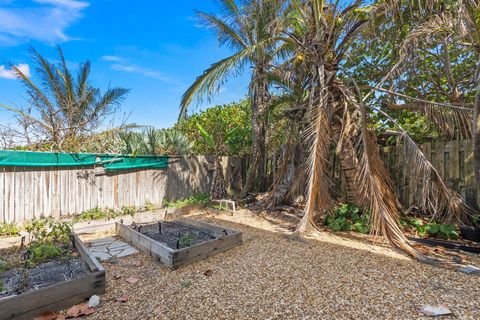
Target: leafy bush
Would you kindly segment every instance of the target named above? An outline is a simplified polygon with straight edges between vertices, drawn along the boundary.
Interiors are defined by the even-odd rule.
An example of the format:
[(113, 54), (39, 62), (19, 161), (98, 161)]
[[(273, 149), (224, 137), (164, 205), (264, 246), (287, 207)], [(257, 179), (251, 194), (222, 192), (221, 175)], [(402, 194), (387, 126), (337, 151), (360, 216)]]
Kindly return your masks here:
[(7, 270), (8, 268), (8, 264), (7, 260), (4, 260), (6, 259), (0, 256), (0, 273), (1, 273)]
[(87, 210), (76, 216), (73, 219), (74, 222), (85, 221), (97, 220), (101, 219), (112, 218), (118, 215), (114, 210), (110, 209), (106, 210), (102, 210), (97, 207), (89, 210)]
[(64, 256), (67, 252), (66, 250), (57, 246), (51, 244), (45, 243), (40, 243), (38, 244), (29, 246), (28, 251), (28, 256), (27, 263), (30, 267), (35, 265), (49, 261), (56, 258)]
[(353, 205), (347, 204), (341, 204), (334, 212), (326, 217), (325, 222), (326, 227), (334, 231), (354, 231), (359, 232), (365, 234), (369, 233), (370, 229), (369, 224), (370, 215), (366, 212), (362, 213), (360, 208)]
[(38, 245), (42, 244), (61, 245), (68, 245), (71, 241), (72, 228), (71, 223), (59, 221), (49, 218), (46, 219), (34, 219), (28, 222), (24, 227), (26, 231), (30, 233), (32, 247)]
[(401, 224), (408, 228), (410, 226), (416, 232), (419, 237), (423, 238), (428, 236), (438, 238), (445, 240), (452, 239), (450, 240), (455, 240), (459, 238), (459, 234), (456, 226), (452, 224), (446, 224), (435, 221), (427, 222), (419, 218), (414, 218), (407, 220), (403, 219), (404, 222)]
[(205, 204), (209, 202), (211, 197), (207, 194), (199, 194), (193, 196), (189, 198), (178, 200), (170, 202), (170, 201), (164, 199), (163, 203), (163, 207), (170, 208), (179, 208), (191, 205), (201, 204)]
[(250, 125), (251, 109), (250, 102), (247, 98), (241, 101), (219, 106), (209, 108), (199, 113), (189, 116), (177, 125), (178, 129), (193, 143), (193, 154), (225, 156), (232, 155), (248, 155), (251, 151), (252, 130)]
[(133, 216), (137, 210), (136, 209), (135, 207), (131, 206), (123, 206), (121, 209), (121, 213), (124, 215), (131, 215)]
[(4, 237), (13, 236), (17, 235), (20, 231), (20, 228), (14, 223), (0, 223), (0, 237)]
[(150, 211), (154, 209), (155, 207), (153, 203), (151, 203), (148, 199), (145, 203), (145, 209), (146, 211)]

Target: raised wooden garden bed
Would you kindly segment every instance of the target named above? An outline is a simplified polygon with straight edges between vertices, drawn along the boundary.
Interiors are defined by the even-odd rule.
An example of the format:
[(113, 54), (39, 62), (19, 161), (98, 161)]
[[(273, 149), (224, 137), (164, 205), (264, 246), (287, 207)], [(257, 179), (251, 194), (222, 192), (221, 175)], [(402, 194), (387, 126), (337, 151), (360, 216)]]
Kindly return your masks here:
[(131, 244), (154, 257), (168, 267), (174, 269), (180, 266), (188, 264), (228, 250), (242, 243), (242, 233), (237, 231), (206, 223), (182, 217), (177, 217), (169, 221), (163, 221), (147, 224), (127, 226), (118, 222), (116, 228), (117, 234)]
[[(0, 319), (31, 319), (46, 311), (57, 311), (65, 309), (71, 306), (88, 300), (93, 295), (104, 294), (106, 285), (105, 270), (94, 257), (90, 255), (81, 240), (74, 234), (74, 245), (79, 254), (80, 266), (84, 271), (81, 276), (76, 277), (72, 276), (70, 280), (65, 280), (46, 285), (37, 289), (34, 287), (19, 294), (13, 294), (2, 297), (0, 295)], [(48, 276), (49, 263), (45, 263), (42, 267), (42, 274)], [(70, 269), (72, 275), (75, 273)], [(51, 264), (53, 268), (56, 265)]]

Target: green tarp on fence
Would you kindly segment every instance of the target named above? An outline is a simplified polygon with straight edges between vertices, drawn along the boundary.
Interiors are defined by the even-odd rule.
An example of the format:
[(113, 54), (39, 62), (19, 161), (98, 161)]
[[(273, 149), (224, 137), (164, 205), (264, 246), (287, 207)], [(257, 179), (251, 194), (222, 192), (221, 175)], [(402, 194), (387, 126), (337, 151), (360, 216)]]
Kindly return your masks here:
[(100, 155), (101, 161), (106, 170), (122, 170), (136, 168), (149, 168), (164, 169), (168, 168), (168, 156), (134, 156), (112, 155)]
[(147, 168), (164, 169), (168, 168), (168, 156), (134, 156), (114, 154), (99, 154), (77, 153), (59, 153), (41, 152), (19, 151), (0, 151), (0, 167), (4, 166), (15, 167), (65, 167), (98, 166), (102, 166), (107, 170), (124, 170), (138, 168)]

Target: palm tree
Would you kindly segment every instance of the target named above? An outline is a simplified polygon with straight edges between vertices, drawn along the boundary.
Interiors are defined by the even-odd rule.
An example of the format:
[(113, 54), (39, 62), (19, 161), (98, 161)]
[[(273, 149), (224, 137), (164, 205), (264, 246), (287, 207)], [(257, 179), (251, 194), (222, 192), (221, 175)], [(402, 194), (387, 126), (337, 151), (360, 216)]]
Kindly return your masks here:
[(80, 65), (75, 77), (67, 66), (66, 60), (60, 47), (58, 47), (59, 63), (54, 64), (48, 61), (32, 47), (32, 56), (37, 65), (35, 72), (40, 82), (36, 83), (16, 66), (11, 67), (25, 87), (29, 104), (29, 108), (15, 108), (1, 105), (5, 108), (16, 113), (21, 120), (28, 123), (26, 127), (28, 135), (33, 135), (42, 142), (50, 145), (50, 149), (61, 151), (74, 149), (84, 137), (92, 134), (103, 125), (106, 118), (114, 112), (116, 107), (125, 99), (128, 90), (121, 88), (110, 88), (103, 94), (89, 83), (91, 64), (88, 60)]
[[(331, 210), (335, 202), (328, 167), (328, 160), (333, 149), (341, 152), (348, 145), (348, 154), (354, 161), (354, 188), (359, 203), (370, 210), (372, 232), (385, 236), (392, 245), (424, 261), (432, 261), (415, 249), (403, 234), (398, 222), (401, 209), (394, 191), (393, 183), (380, 157), (375, 133), (372, 127), (371, 112), (380, 113), (397, 125), (399, 132), (398, 143), (404, 145), (409, 165), (404, 167), (415, 180), (414, 184), (422, 184), (421, 192), (424, 200), (421, 205), (424, 210), (431, 212), (438, 217), (456, 220), (462, 222), (466, 220), (469, 210), (463, 203), (460, 196), (446, 186), (436, 169), (429, 162), (403, 128), (390, 116), (375, 106), (366, 103), (369, 93), (365, 97), (353, 78), (346, 78), (341, 70), (352, 42), (379, 19), (392, 18), (394, 15), (384, 16), (390, 13), (397, 14), (388, 4), (381, 1), (362, 6), (362, 1), (353, 1), (349, 3), (332, 2), (319, 0), (291, 0), (291, 9), (284, 19), (285, 30), (283, 40), (292, 50), (291, 59), (292, 63), (300, 58), (309, 69), (308, 100), (304, 121), (310, 124), (305, 131), (307, 141), (311, 144), (307, 168), (308, 176), (307, 197), (304, 215), (294, 235), (298, 235), (309, 230), (316, 229), (314, 217), (321, 217)], [(434, 109), (438, 104), (422, 101)], [(391, 72), (386, 76), (393, 76), (395, 72)]]
[(201, 101), (204, 96), (209, 97), (218, 90), (223, 83), (232, 75), (237, 75), (243, 72), (246, 67), (250, 67), (251, 75), (249, 90), (249, 95), (251, 99), (252, 145), (252, 159), (242, 191), (242, 197), (253, 188), (255, 176), (261, 179), (264, 175), (263, 170), (265, 153), (265, 115), (270, 98), (267, 74), (272, 65), (277, 52), (274, 40), (280, 30), (277, 21), (283, 9), (284, 0), (245, 0), (240, 7), (235, 0), (220, 0), (222, 15), (218, 16), (199, 12), (198, 17), (209, 27), (216, 31), (220, 45), (226, 45), (235, 51), (232, 55), (215, 63), (200, 76), (195, 81), (187, 90), (183, 96), (180, 108), (180, 118), (184, 117), (188, 107), (195, 98)]
[(117, 136), (120, 141), (121, 146), (117, 152), (125, 154), (138, 155), (190, 155), (193, 143), (188, 140), (182, 133), (173, 128), (167, 129), (156, 129), (152, 127), (148, 127), (140, 132), (132, 131), (122, 131), (118, 132)]

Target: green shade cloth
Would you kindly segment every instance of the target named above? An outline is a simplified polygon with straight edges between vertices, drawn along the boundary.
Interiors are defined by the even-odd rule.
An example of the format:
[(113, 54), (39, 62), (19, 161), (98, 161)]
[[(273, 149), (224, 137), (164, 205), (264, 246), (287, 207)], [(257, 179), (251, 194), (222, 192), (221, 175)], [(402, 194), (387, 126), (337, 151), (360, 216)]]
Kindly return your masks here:
[(106, 170), (122, 170), (136, 168), (147, 168), (164, 169), (168, 168), (168, 156), (134, 156), (112, 155), (100, 155), (103, 166)]
[(61, 167), (88, 166), (101, 165), (107, 170), (111, 171), (116, 170), (124, 170), (138, 168), (147, 168), (164, 169), (168, 168), (168, 156), (135, 156), (111, 154), (66, 153), (33, 152), (27, 151), (10, 151), (0, 151), (0, 167), (4, 166), (15, 167)]
[(94, 154), (68, 153), (31, 152), (26, 151), (0, 151), (0, 166), (12, 166), (35, 167), (44, 167), (67, 166), (90, 166), (95, 165), (97, 156)]

